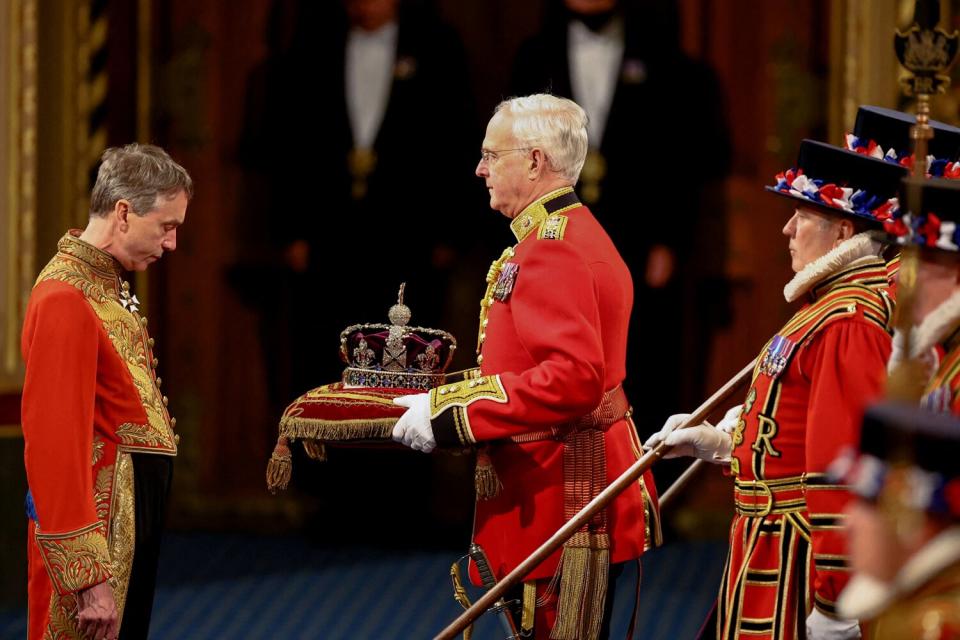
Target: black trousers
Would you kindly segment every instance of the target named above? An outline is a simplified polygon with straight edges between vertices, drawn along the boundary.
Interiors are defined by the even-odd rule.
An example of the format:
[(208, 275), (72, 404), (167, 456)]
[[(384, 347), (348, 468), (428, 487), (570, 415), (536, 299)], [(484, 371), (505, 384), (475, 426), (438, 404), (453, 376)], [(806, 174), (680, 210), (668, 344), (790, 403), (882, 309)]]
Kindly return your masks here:
[(133, 461), (135, 496), (135, 545), (132, 569), (119, 636), (120, 640), (145, 640), (148, 635), (153, 604), (162, 533), (165, 524), (173, 473), (173, 457), (164, 455), (136, 453), (131, 455)]

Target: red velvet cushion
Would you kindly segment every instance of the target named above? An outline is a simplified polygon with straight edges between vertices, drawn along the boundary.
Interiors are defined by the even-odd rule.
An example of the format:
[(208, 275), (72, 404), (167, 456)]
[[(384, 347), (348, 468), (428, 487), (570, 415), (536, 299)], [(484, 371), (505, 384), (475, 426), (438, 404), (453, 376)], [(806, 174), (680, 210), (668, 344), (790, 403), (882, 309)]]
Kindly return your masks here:
[(393, 398), (423, 391), (393, 388), (344, 388), (342, 381), (316, 388), (300, 396), (286, 409), (280, 423), (280, 436), (295, 439), (311, 439), (330, 444), (386, 444), (390, 442), (394, 425), (406, 409), (393, 403)]

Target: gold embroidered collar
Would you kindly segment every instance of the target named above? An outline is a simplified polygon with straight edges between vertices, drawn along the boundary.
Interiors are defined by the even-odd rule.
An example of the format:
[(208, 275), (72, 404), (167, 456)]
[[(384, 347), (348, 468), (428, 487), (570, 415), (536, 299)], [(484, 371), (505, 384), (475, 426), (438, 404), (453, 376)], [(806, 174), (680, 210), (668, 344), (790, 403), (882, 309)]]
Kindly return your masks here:
[(529, 205), (517, 216), (510, 223), (511, 230), (517, 239), (518, 243), (523, 241), (533, 230), (538, 228), (549, 216), (580, 206), (580, 203), (572, 187), (564, 187), (547, 194)]
[(80, 239), (80, 230), (70, 230), (58, 241), (58, 252), (78, 260), (91, 267), (106, 276), (119, 278), (123, 272), (123, 268), (115, 258), (108, 253)]

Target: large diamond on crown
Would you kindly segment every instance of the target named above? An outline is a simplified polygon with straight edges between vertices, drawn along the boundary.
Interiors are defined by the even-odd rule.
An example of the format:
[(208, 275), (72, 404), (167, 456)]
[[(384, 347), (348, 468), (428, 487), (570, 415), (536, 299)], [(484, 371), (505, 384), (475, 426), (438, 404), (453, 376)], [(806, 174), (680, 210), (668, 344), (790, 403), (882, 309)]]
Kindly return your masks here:
[(449, 333), (441, 330), (408, 326), (412, 315), (410, 309), (403, 303), (405, 284), (400, 289), (397, 303), (391, 307), (388, 313), (390, 324), (358, 324), (349, 326), (340, 333), (340, 358), (347, 364), (342, 377), (344, 385), (355, 387), (398, 388), (426, 391), (444, 383), (445, 372), (451, 361), (456, 348), (456, 339)]

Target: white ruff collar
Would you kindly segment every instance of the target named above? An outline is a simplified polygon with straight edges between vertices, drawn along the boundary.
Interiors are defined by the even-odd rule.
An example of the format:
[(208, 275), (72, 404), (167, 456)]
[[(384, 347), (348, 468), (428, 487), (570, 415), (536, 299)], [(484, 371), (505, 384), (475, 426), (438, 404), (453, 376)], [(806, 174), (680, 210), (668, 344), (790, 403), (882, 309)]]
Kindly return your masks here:
[(931, 349), (937, 344), (943, 341), (957, 325), (960, 320), (960, 291), (956, 291), (922, 320), (921, 324), (912, 329), (911, 342), (911, 356), (915, 358)]
[(844, 241), (824, 255), (808, 264), (799, 272), (790, 281), (784, 288), (784, 295), (787, 302), (794, 302), (807, 292), (820, 281), (839, 270), (865, 258), (873, 258), (879, 255), (882, 245), (871, 237), (869, 231), (855, 235)]
[(912, 593), (946, 568), (960, 560), (960, 527), (952, 526), (942, 532), (930, 541), (901, 567), (891, 584), (862, 574), (854, 574), (840, 595), (837, 601), (837, 611), (843, 618), (873, 619), (889, 607), (894, 600), (901, 596)]

